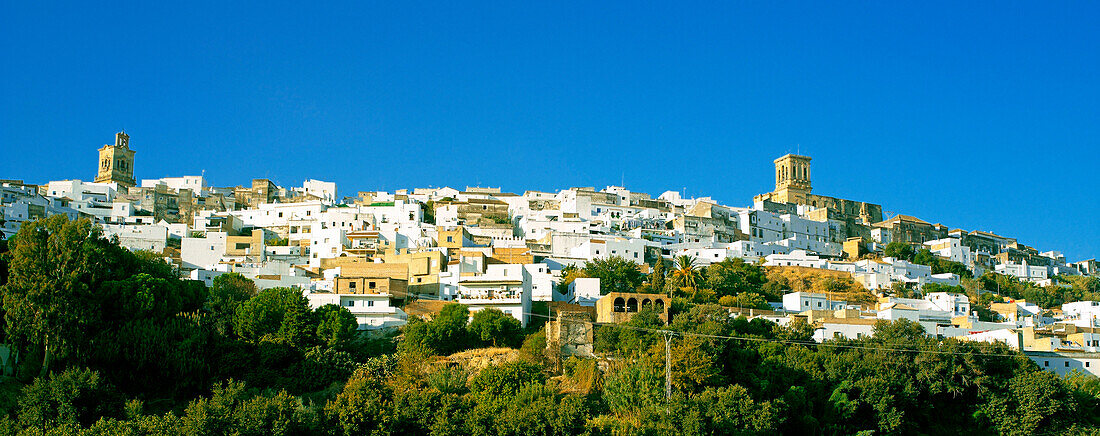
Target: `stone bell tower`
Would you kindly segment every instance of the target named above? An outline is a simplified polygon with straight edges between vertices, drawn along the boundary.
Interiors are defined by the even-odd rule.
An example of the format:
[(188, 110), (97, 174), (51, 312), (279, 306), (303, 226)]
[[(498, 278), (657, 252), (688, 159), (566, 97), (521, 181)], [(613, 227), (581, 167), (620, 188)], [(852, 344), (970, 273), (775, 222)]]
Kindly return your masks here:
[(99, 149), (99, 162), (97, 175), (94, 181), (98, 183), (117, 183), (122, 187), (135, 187), (135, 180), (133, 174), (134, 156), (136, 152), (128, 147), (129, 135), (118, 131), (114, 145), (108, 144)]
[(787, 154), (775, 160), (776, 179), (775, 192), (789, 202), (801, 203), (812, 190), (810, 174), (810, 157), (791, 154)]

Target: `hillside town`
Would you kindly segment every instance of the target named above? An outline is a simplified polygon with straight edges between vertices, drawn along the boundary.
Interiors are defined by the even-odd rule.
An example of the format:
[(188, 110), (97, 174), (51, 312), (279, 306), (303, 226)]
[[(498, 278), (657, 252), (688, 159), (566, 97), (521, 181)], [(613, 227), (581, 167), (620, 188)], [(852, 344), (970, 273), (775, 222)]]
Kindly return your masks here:
[[(431, 187), (338, 194), (336, 183), (310, 179), (297, 186), (280, 186), (268, 179), (253, 179), (248, 186), (212, 187), (202, 175), (139, 179), (140, 149), (131, 147), (129, 135), (118, 132), (113, 143), (101, 146), (93, 179), (78, 178), (37, 183), (14, 180), (0, 181), (0, 224), (5, 238), (14, 238), (23, 224), (56, 215), (92, 220), (106, 237), (132, 251), (148, 251), (174, 265), (182, 277), (212, 286), (217, 277), (234, 272), (253, 281), (258, 289), (291, 287), (300, 290), (314, 309), (334, 303), (353, 314), (359, 329), (380, 333), (399, 329), (415, 317), (430, 319), (447, 303), (466, 305), (471, 314), (494, 307), (525, 325), (547, 323), (547, 345), (561, 357), (592, 354), (592, 328), (627, 321), (642, 308), (653, 305), (667, 323), (672, 300), (681, 289), (706, 293), (706, 280), (658, 286), (651, 280), (628, 288), (580, 271), (595, 262), (627, 262), (642, 276), (682, 270), (701, 271), (716, 265), (755, 265), (773, 276), (800, 277), (781, 282), (771, 293), (756, 291), (712, 298), (734, 315), (784, 325), (803, 322), (813, 327), (814, 342), (872, 336), (877, 321), (905, 319), (919, 324), (929, 337), (1004, 344), (1021, 351), (1043, 369), (1062, 374), (1078, 371), (1100, 376), (1100, 301), (1031, 301), (1006, 289), (1069, 289), (1100, 276), (1096, 259), (1068, 259), (1059, 252), (975, 227), (957, 228), (938, 223), (934, 218), (886, 213), (883, 205), (813, 193), (810, 156), (788, 154), (774, 159), (775, 189), (746, 200), (746, 205), (723, 205), (708, 197), (686, 198), (677, 190), (656, 194), (630, 191), (626, 186), (573, 187), (553, 192), (527, 191), (514, 193), (486, 187)], [(565, 319), (582, 329), (562, 328)]]

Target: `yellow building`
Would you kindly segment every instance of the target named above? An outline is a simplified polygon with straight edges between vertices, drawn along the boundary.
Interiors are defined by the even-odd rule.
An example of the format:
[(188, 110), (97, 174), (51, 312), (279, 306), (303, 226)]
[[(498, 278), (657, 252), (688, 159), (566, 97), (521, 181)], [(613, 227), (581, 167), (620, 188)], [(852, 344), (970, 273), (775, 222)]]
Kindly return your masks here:
[(407, 264), (407, 280), (409, 290), (413, 293), (423, 295), (439, 295), (439, 274), (444, 263), (444, 255), (438, 251), (423, 251), (421, 252), (408, 252), (404, 253), (388, 252), (383, 256), (383, 264)]
[(128, 148), (129, 136), (123, 132), (117, 132), (115, 145), (107, 144), (99, 149), (99, 162), (97, 175), (94, 181), (98, 183), (114, 183), (127, 188), (135, 186), (133, 170), (135, 151)]
[(263, 229), (253, 229), (249, 235), (235, 236), (227, 236), (225, 254), (228, 256), (262, 256), (266, 247), (265, 234)]
[(338, 294), (387, 294), (399, 298), (404, 298), (407, 294), (407, 280), (397, 279), (390, 277), (357, 277), (337, 277), (334, 284), (334, 291)]
[(611, 292), (597, 300), (596, 304), (597, 322), (602, 323), (622, 323), (628, 321), (643, 307), (654, 304), (660, 313), (659, 318), (667, 324), (669, 311), (668, 297), (663, 294), (625, 293)]

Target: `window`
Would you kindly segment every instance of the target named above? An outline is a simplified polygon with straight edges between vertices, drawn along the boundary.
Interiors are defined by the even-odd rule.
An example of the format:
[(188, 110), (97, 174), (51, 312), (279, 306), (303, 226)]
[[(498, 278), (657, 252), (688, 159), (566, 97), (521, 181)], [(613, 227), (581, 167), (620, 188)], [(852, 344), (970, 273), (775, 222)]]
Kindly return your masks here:
[(373, 300), (369, 300), (367, 301), (366, 302), (368, 307), (372, 307), (374, 306), (374, 302)]
[(354, 301), (352, 300), (350, 300), (346, 302), (346, 306), (350, 307), (354, 305)]
[(1044, 361), (1044, 367), (1049, 367), (1049, 361)]
[(370, 281), (368, 284), (369, 289), (376, 289), (376, 282)]
[(1069, 366), (1069, 362), (1068, 360), (1064, 362), (1064, 367), (1069, 367), (1070, 365)]
[(349, 282), (349, 289), (356, 289), (356, 282), (352, 281), (354, 282)]
[(453, 236), (447, 236), (446, 240), (448, 241), (446, 242), (453, 242)]

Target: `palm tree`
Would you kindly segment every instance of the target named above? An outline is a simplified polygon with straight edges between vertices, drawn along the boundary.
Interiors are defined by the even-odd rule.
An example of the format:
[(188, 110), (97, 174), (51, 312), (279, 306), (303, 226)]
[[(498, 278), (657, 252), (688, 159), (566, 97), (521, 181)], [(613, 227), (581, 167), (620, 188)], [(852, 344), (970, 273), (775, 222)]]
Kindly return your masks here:
[(675, 269), (672, 274), (678, 286), (685, 288), (690, 288), (692, 293), (693, 300), (697, 289), (697, 271), (694, 257), (687, 255), (683, 255), (675, 258)]

